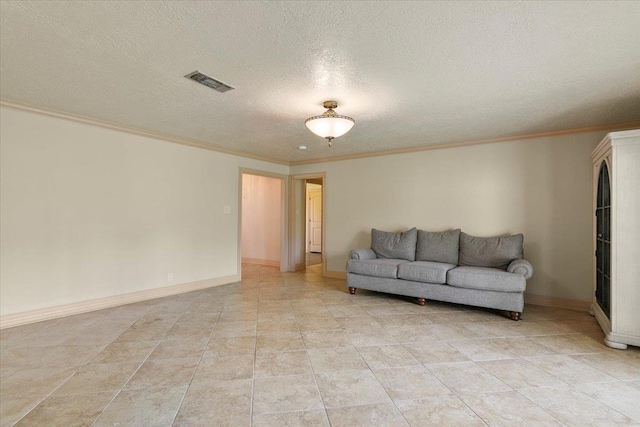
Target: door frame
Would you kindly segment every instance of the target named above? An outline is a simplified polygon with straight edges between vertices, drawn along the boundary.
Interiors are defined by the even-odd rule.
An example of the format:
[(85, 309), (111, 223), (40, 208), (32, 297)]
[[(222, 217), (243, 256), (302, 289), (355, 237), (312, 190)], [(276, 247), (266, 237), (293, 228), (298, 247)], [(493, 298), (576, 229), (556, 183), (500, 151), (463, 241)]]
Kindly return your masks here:
[(243, 174), (260, 176), (278, 179), (282, 181), (281, 190), (280, 217), (280, 272), (289, 271), (288, 261), (289, 257), (289, 245), (288, 247), (289, 238), (288, 234), (289, 228), (287, 225), (289, 221), (288, 208), (289, 201), (288, 197), (289, 191), (289, 182), (287, 175), (240, 167), (239, 169), (238, 182), (238, 225), (237, 248), (237, 269), (240, 280), (242, 280), (242, 217), (243, 205), (242, 201), (243, 189)]
[[(320, 185), (320, 189), (309, 190), (309, 185), (317, 185), (306, 180), (306, 214), (307, 224), (305, 241), (306, 247), (306, 252), (309, 253), (311, 252), (311, 241), (313, 240), (312, 235), (313, 235), (311, 225), (312, 207), (310, 201), (310, 197), (311, 191), (320, 191), (321, 199), (320, 203), (322, 203), (322, 193), (324, 189), (322, 185)], [(320, 245), (321, 249), (318, 253), (323, 253), (322, 244), (322, 235)], [(322, 219), (321, 217), (320, 226), (322, 230)], [(322, 212), (319, 214), (322, 216)]]
[[(304, 230), (301, 235), (298, 229), (296, 231), (295, 222), (296, 212), (295, 181), (305, 181), (308, 179), (322, 179), (322, 216), (321, 220), (322, 228), (322, 251), (321, 255), (322, 263), (322, 275), (326, 275), (327, 268), (326, 261), (327, 246), (326, 241), (326, 231), (327, 227), (326, 210), (326, 189), (327, 181), (325, 172), (319, 172), (317, 173), (310, 173), (289, 175), (289, 188), (288, 205), (289, 209), (288, 216), (289, 220), (288, 225), (288, 261), (288, 271), (294, 271), (306, 269), (306, 258), (302, 263), (296, 264), (295, 259), (295, 251), (296, 243), (301, 243), (301, 247), (306, 248), (306, 231), (307, 225), (305, 224)], [(306, 211), (307, 207), (306, 194), (306, 185), (305, 188), (305, 196), (303, 197), (305, 218), (306, 223)], [(306, 257), (306, 249), (305, 251), (305, 259)]]

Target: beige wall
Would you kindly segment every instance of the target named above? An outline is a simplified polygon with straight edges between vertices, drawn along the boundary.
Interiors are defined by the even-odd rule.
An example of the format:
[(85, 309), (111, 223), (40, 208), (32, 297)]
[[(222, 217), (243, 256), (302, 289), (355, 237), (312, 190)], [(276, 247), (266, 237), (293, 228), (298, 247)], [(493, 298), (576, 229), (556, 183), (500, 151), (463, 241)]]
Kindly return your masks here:
[[(0, 111), (0, 150), (1, 158), (0, 311), (2, 315), (201, 280), (237, 275), (238, 243), (238, 174), (241, 167), (287, 175), (288, 167), (181, 145), (14, 109), (2, 107)], [(223, 214), (223, 206), (231, 206), (230, 214)], [(173, 273), (173, 281), (168, 280), (168, 273)]]
[(472, 235), (490, 236), (508, 233), (523, 233), (525, 237), (525, 255), (534, 265), (534, 278), (527, 283), (527, 292), (531, 294), (583, 300), (592, 298), (592, 272), (591, 151), (604, 136), (603, 132), (590, 133), (420, 152), (292, 167), (291, 174), (326, 172), (326, 241), (327, 271), (344, 271), (348, 251), (354, 248), (370, 246), (370, 228), (394, 231), (415, 226), (424, 230), (437, 231), (457, 227)]
[(243, 174), (242, 183), (242, 258), (254, 261), (265, 261), (275, 263), (280, 263), (281, 247), (280, 240), (281, 234), (282, 180), (263, 176)]

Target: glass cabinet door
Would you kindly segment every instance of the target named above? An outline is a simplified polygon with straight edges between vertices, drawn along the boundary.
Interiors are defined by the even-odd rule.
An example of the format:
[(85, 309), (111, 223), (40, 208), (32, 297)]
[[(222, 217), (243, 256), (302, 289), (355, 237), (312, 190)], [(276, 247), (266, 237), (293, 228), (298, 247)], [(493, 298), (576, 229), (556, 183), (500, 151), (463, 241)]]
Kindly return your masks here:
[(606, 315), (610, 318), (610, 305), (611, 265), (610, 217), (611, 213), (611, 199), (609, 173), (606, 163), (602, 161), (598, 178), (596, 217), (596, 300)]

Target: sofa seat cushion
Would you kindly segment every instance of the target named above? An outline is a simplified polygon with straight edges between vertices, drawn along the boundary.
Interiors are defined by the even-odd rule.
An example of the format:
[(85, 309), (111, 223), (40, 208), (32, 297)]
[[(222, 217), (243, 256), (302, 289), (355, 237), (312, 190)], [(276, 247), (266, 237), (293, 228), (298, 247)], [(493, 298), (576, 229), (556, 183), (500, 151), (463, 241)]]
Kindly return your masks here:
[(385, 259), (363, 260), (358, 260), (350, 259), (347, 264), (347, 271), (350, 273), (385, 278), (397, 278), (398, 265), (399, 265), (409, 262), (402, 259)]
[(506, 292), (524, 292), (526, 285), (526, 280), (524, 276), (508, 272), (495, 268), (462, 266), (452, 269), (447, 272), (447, 284), (451, 286), (471, 289)]
[(408, 280), (437, 284), (445, 284), (448, 271), (456, 267), (456, 265), (446, 263), (423, 261), (417, 261), (401, 264), (398, 267), (398, 278)]

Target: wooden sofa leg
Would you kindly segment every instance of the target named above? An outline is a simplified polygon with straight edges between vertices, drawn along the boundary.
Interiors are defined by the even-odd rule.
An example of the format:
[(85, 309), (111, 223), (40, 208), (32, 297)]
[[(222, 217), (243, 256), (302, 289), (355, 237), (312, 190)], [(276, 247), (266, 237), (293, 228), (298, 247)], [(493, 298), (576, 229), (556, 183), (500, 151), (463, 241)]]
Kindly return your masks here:
[(521, 314), (520, 312), (511, 311), (509, 314), (510, 314), (511, 321), (512, 320), (516, 321), (520, 320)]
[(349, 293), (353, 295), (354, 294), (356, 293), (356, 288), (352, 287), (349, 287)]
[(417, 301), (420, 306), (424, 306), (425, 304), (425, 298), (418, 298)]

